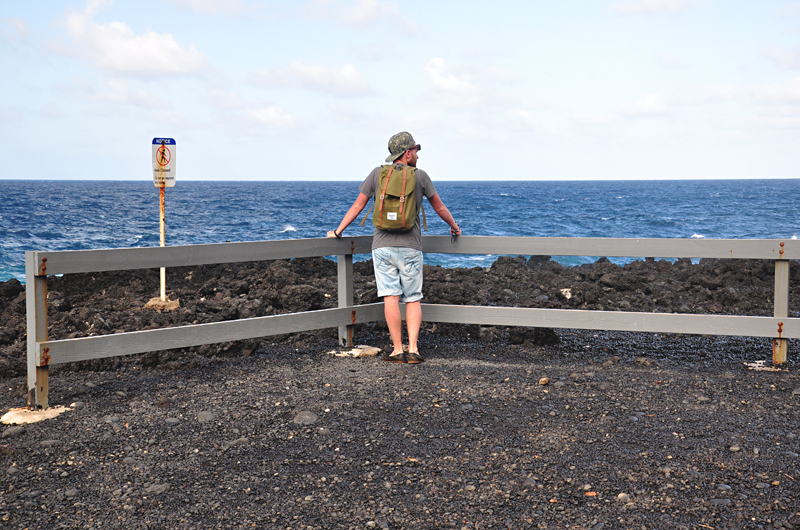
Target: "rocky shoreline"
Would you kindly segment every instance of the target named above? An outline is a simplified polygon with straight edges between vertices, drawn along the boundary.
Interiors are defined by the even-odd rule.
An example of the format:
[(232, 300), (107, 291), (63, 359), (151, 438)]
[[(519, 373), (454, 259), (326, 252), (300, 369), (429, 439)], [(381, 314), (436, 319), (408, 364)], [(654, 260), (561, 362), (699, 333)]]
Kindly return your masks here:
[[(603, 257), (595, 263), (578, 267), (564, 267), (546, 257), (500, 257), (490, 268), (452, 269), (425, 265), (425, 302), (442, 304), (743, 315), (772, 315), (774, 262), (766, 260), (702, 260), (697, 265), (686, 259), (675, 262), (648, 259), (618, 266)], [(78, 274), (48, 278), (49, 338), (57, 339), (203, 323), (336, 307), (336, 264), (322, 257), (291, 260), (177, 268), (169, 270), (168, 285), (170, 299), (180, 299), (180, 309), (164, 313), (144, 306), (158, 291), (158, 270), (144, 270)], [(177, 366), (195, 357), (227, 357), (248, 356), (275, 343), (290, 342), (302, 346), (335, 343), (335, 329), (153, 353), (127, 358), (117, 358), (72, 364), (66, 369), (115, 369), (128, 362), (150, 366), (167, 363)], [(0, 285), (0, 379), (25, 374), (26, 331), (24, 286), (14, 279)], [(487, 340), (503, 335), (514, 343), (520, 335), (534, 339), (531, 344), (546, 344), (555, 340), (552, 332), (514, 329), (485, 329), (474, 326), (439, 325), (437, 329), (456, 336), (477, 334)], [(379, 302), (370, 260), (354, 264), (355, 303)], [(791, 268), (790, 316), (797, 316), (800, 297), (800, 270), (796, 265)]]
[[(56, 419), (22, 427), (4, 427), (0, 448), (0, 519), (7, 528), (467, 528), (632, 528), (800, 528), (800, 378), (795, 372), (800, 348), (790, 340), (789, 362), (776, 371), (757, 371), (744, 364), (772, 358), (769, 339), (424, 324), (420, 343), (429, 360), (420, 366), (385, 364), (378, 358), (347, 359), (327, 354), (336, 344), (336, 329), (53, 367), (50, 402), (70, 407)], [(426, 302), (439, 303), (761, 315), (772, 314), (773, 262), (720, 260), (640, 261), (621, 267), (607, 261), (569, 269), (546, 259), (501, 258), (489, 270), (425, 267)], [(76, 275), (49, 279), (50, 337), (59, 338), (335, 307), (336, 265), (322, 258), (168, 270), (168, 287), (182, 308), (163, 314), (143, 307), (158, 289), (158, 271)], [(1, 412), (25, 405), (24, 291), (12, 281), (0, 285)], [(355, 264), (356, 303), (377, 301), (370, 263)], [(385, 325), (358, 325), (356, 341), (381, 347), (389, 345)], [(792, 263), (791, 300), (797, 300), (797, 266)]]

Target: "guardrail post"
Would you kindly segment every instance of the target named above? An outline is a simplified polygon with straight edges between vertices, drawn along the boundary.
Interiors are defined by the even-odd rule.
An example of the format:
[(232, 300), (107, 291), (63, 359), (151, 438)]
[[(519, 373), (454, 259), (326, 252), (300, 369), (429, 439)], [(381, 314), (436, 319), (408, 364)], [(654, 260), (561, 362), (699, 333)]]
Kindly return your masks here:
[[(338, 307), (353, 307), (354, 301), (353, 272), (353, 254), (347, 254), (345, 255), (337, 255), (338, 283)], [(349, 325), (339, 326), (339, 342), (340, 346), (353, 347), (353, 324)], [(353, 321), (355, 320), (354, 311), (353, 313)]]
[(37, 342), (47, 341), (48, 328), (47, 307), (47, 293), (46, 258), (42, 258), (41, 270), (37, 270), (37, 253), (32, 251), (26, 251), (26, 296), (27, 328), (28, 332), (27, 341), (28, 406), (29, 409), (48, 408), (49, 373), (47, 364), (39, 366), (37, 355), (38, 351)]
[[(788, 318), (789, 298), (790, 260), (776, 260), (775, 265), (775, 283), (774, 306), (774, 316), (777, 318)], [(773, 363), (778, 364), (785, 363), (787, 359), (788, 339), (778, 338), (773, 339)], [(779, 323), (779, 327), (778, 332), (780, 337), (783, 323)]]

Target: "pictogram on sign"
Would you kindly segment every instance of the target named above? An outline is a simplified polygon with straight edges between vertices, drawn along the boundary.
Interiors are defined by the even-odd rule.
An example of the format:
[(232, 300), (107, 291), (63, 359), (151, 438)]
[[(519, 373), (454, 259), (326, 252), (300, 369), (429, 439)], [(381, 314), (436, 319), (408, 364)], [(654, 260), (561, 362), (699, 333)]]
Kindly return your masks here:
[(157, 162), (161, 167), (166, 166), (170, 162), (171, 158), (171, 153), (169, 149), (166, 145), (161, 145), (157, 150)]

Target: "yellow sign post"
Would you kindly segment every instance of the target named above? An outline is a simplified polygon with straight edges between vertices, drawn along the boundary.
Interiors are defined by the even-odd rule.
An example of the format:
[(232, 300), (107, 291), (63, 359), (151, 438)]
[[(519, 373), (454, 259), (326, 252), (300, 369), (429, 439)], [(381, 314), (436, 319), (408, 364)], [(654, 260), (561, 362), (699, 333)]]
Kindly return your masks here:
[[(160, 222), (160, 246), (165, 247), (165, 187), (174, 187), (176, 175), (175, 167), (176, 157), (176, 143), (174, 139), (170, 138), (154, 138), (152, 142), (152, 157), (154, 185), (159, 188)], [(166, 303), (166, 276), (165, 267), (160, 267), (160, 300)]]

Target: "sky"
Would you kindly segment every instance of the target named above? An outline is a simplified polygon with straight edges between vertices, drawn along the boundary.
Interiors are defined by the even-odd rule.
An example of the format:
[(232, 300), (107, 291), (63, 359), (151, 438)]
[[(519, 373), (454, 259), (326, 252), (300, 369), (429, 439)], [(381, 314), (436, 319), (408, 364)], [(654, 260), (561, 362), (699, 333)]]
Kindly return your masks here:
[(151, 141), (156, 136), (176, 139), (176, 184), (183, 180), (361, 180), (386, 157), (389, 136), (408, 130), (422, 146), (418, 164), (436, 180), (562, 180), (795, 178), (800, 161), (800, 2), (761, 0), (620, 0), (527, 1), (251, 0), (39, 0), (32, 2), (0, 0), (0, 179), (152, 180)]

